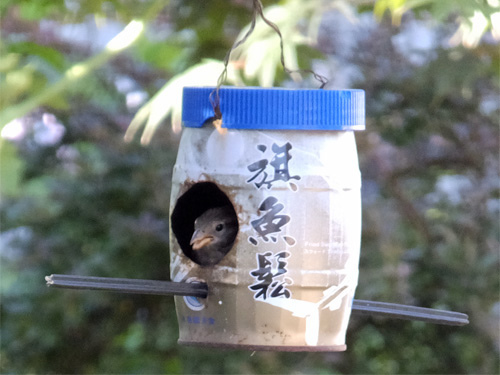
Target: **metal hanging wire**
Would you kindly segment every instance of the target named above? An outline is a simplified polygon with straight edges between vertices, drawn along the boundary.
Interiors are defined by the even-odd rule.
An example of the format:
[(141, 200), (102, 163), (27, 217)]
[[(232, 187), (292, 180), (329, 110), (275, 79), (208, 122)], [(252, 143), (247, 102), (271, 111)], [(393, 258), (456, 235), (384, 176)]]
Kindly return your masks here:
[(264, 22), (276, 32), (280, 40), (280, 61), (284, 71), (288, 74), (297, 73), (311, 73), (315, 79), (321, 83), (319, 88), (323, 89), (328, 82), (327, 78), (309, 69), (304, 69), (292, 70), (287, 67), (285, 63), (284, 52), (284, 43), (282, 34), (278, 26), (267, 18), (264, 14), (263, 10), (263, 6), (260, 0), (253, 0), (253, 7), (252, 20), (249, 28), (245, 35), (241, 39), (236, 41), (227, 53), (224, 59), (224, 68), (218, 79), (216, 88), (212, 92), (209, 97), (214, 112), (214, 116), (211, 120), (218, 129), (221, 125), (222, 115), (220, 107), (220, 98), (219, 94), (220, 88), (223, 85), (227, 78), (227, 69), (232, 51), (234, 50), (245, 42), (255, 29), (256, 23), (259, 16)]

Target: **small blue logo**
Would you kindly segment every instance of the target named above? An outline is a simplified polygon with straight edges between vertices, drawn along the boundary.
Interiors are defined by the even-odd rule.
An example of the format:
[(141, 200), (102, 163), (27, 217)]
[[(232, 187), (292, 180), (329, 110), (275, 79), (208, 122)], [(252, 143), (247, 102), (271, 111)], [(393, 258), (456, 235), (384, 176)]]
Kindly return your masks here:
[(186, 303), (187, 307), (194, 311), (200, 311), (204, 309), (206, 307), (205, 306), (197, 297), (189, 296), (184, 296), (184, 302)]
[[(204, 299), (200, 299), (196, 297), (192, 296), (184, 296), (184, 301), (188, 308), (194, 311), (200, 311), (204, 309), (205, 307)], [(202, 283), (205, 281), (195, 277), (190, 278), (185, 281), (188, 283)]]

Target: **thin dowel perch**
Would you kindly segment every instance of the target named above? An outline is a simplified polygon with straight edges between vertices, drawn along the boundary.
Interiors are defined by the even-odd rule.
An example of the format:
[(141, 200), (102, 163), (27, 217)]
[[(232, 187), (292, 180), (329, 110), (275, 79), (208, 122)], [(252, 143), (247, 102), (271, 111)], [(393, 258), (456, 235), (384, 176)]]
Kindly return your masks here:
[[(190, 283), (135, 279), (65, 275), (53, 274), (45, 278), (48, 286), (62, 288), (100, 290), (126, 293), (143, 294), (191, 296), (205, 298), (209, 295), (208, 285), (204, 283)], [(366, 315), (420, 321), (437, 324), (462, 326), (469, 323), (468, 315), (461, 313), (406, 305), (353, 299), (352, 313), (358, 315)]]

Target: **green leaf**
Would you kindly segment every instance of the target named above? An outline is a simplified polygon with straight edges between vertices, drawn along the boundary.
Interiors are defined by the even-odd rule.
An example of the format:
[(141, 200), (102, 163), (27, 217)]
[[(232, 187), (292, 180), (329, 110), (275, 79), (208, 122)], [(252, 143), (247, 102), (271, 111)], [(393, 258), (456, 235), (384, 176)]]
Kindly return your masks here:
[(141, 40), (137, 43), (137, 47), (134, 49), (138, 57), (144, 61), (156, 67), (168, 70), (175, 70), (175, 68), (180, 62), (186, 58), (186, 52), (189, 50), (180, 45), (168, 41), (154, 42), (149, 41), (145, 38), (141, 38)]
[(134, 352), (138, 350), (144, 343), (146, 338), (143, 325), (139, 323), (134, 323), (129, 326), (127, 331), (120, 335), (115, 338), (115, 345), (122, 347), (126, 350), (130, 352)]
[(18, 54), (27, 55), (36, 55), (42, 58), (59, 71), (63, 71), (65, 67), (65, 59), (63, 54), (55, 49), (47, 46), (41, 45), (34, 42), (26, 41), (12, 44), (8, 46), (9, 52)]
[(21, 57), (19, 54), (13, 53), (8, 53), (6, 54), (3, 50), (0, 56), (0, 71), (1, 73), (5, 73), (14, 69), (18, 66)]
[(19, 195), (20, 189), (20, 184), (22, 173), (24, 169), (24, 163), (18, 156), (16, 147), (11, 142), (0, 140), (0, 195), (15, 196)]
[(183, 369), (182, 362), (180, 358), (178, 357), (174, 357), (169, 359), (165, 362), (165, 366), (164, 370), (166, 374), (181, 374)]
[(36, 1), (25, 1), (21, 3), (20, 8), (20, 13), (22, 17), (28, 20), (36, 20), (48, 17), (52, 14), (57, 12), (61, 12), (65, 10), (64, 0), (40, 0)]

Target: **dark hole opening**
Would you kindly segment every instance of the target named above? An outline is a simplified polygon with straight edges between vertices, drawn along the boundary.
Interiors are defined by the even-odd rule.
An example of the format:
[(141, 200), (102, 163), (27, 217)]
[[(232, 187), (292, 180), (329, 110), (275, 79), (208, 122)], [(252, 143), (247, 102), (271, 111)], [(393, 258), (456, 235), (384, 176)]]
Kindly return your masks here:
[[(210, 266), (219, 263), (229, 251), (232, 246), (226, 249), (214, 251), (203, 248), (195, 251), (190, 244), (194, 231), (194, 224), (195, 220), (209, 209), (219, 207), (230, 207), (231, 215), (234, 215), (234, 219), (237, 223), (237, 216), (233, 206), (230, 200), (227, 196), (215, 183), (209, 182), (200, 182), (195, 184), (187, 191), (183, 195), (178, 198), (171, 216), (171, 222), (172, 230), (184, 254), (194, 262), (202, 266)], [(234, 242), (238, 232), (237, 229), (230, 241)]]

